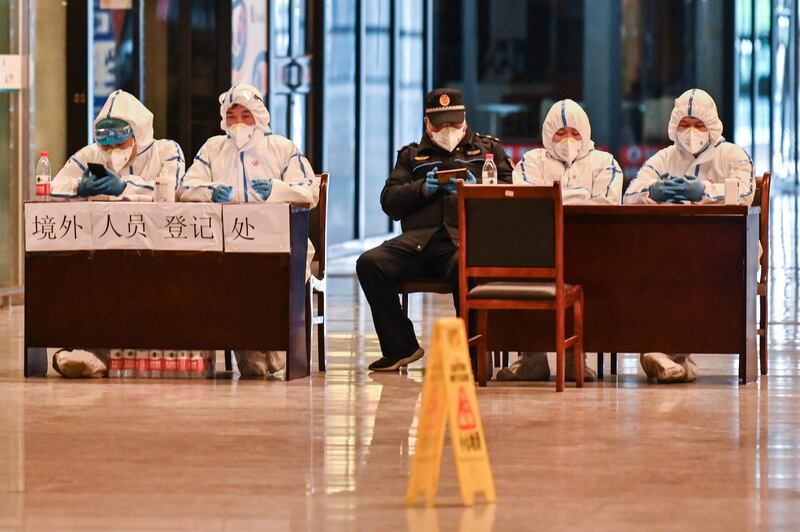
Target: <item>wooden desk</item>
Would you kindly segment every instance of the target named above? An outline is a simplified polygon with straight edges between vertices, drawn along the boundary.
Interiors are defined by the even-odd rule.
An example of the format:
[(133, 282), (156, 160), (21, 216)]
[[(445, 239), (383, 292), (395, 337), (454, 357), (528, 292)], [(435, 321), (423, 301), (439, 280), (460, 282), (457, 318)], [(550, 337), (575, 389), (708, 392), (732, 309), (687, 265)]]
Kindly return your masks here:
[[(759, 217), (760, 209), (740, 206), (565, 206), (565, 282), (582, 284), (585, 294), (585, 351), (609, 352), (728, 353), (740, 356), (739, 376), (743, 384), (757, 379), (756, 324), (756, 295)], [(552, 338), (540, 332), (556, 330), (552, 313), (490, 312), (488, 340), (490, 351), (554, 350)]]
[(290, 380), (308, 376), (305, 331), (305, 277), (308, 228), (308, 208), (292, 207), (290, 213), (290, 254), (223, 253), (218, 252), (118, 251), (35, 252), (25, 254), (25, 377), (45, 376), (47, 371), (46, 347), (211, 350), (233, 349), (250, 350), (285, 350), (287, 354), (286, 379)]

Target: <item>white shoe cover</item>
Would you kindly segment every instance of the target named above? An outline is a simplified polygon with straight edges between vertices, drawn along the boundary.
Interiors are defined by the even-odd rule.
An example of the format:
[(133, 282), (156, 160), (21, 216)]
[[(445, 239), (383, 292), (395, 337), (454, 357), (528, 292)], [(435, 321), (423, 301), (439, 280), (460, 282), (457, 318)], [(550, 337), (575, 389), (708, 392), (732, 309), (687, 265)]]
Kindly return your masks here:
[(645, 373), (649, 379), (655, 378), (660, 383), (668, 383), (685, 382), (687, 375), (687, 369), (682, 365), (674, 361), (672, 356), (662, 353), (644, 353), (640, 355), (640, 362)]
[(696, 363), (691, 356), (687, 356), (680, 364), (685, 368), (686, 372), (685, 382), (693, 382), (697, 379), (698, 373), (698, 367)]
[[(574, 355), (568, 351), (565, 355), (566, 368), (565, 371), (565, 381), (575, 382), (575, 370)], [(584, 382), (592, 382), (596, 380), (597, 376), (596, 371), (588, 366), (587, 361), (587, 354), (584, 352), (583, 366)]]
[(54, 354), (54, 365), (59, 373), (66, 378), (91, 378), (102, 377), (107, 374), (107, 366), (97, 355), (91, 352), (83, 350), (60, 350)]
[(285, 368), (286, 362), (286, 353), (283, 351), (280, 352), (276, 351), (267, 351), (267, 366), (270, 373), (274, 374), (281, 370)]
[(263, 377), (267, 375), (267, 353), (262, 351), (234, 351), (240, 375), (243, 377)]
[(499, 371), (497, 375), (497, 381), (504, 381), (521, 380), (526, 381), (545, 381), (550, 379), (550, 370), (546, 353), (540, 352), (523, 352), (508, 368), (504, 368)]

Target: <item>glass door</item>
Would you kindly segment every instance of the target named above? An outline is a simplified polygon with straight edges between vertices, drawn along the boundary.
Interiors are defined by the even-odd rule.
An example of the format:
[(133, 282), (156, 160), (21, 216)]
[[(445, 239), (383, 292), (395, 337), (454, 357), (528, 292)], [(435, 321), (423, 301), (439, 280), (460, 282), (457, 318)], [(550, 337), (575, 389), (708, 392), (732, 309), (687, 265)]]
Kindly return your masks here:
[(778, 0), (775, 9), (773, 36), (773, 84), (772, 89), (773, 115), (772, 126), (773, 146), (772, 167), (775, 178), (783, 183), (792, 185), (796, 183), (797, 145), (796, 101), (795, 96), (797, 90), (796, 79), (796, 39), (794, 15), (790, 6), (793, 0)]
[(365, 27), (362, 38), (364, 43), (361, 61), (362, 82), (361, 101), (363, 117), (361, 127), (362, 137), (363, 185), (364, 215), (363, 236), (370, 237), (386, 234), (390, 231), (390, 220), (383, 211), (380, 201), (380, 196), (385, 182), (393, 166), (392, 131), (391, 72), (393, 63), (391, 59), (392, 46), (391, 41), (391, 2), (387, 0), (372, 0), (364, 3), (363, 22)]
[(269, 56), (271, 64), (269, 71), (268, 106), (271, 117), (271, 126), (274, 131), (293, 140), (301, 152), (305, 153), (308, 130), (308, 101), (311, 90), (311, 75), (312, 57), (307, 46), (309, 30), (308, 10), (306, 0), (276, 0), (271, 3), (270, 46)]
[(0, 3), (0, 55), (22, 55), (23, 62), (21, 75), (22, 89), (0, 90), (0, 288), (15, 287), (22, 283), (21, 259), (20, 221), (22, 204), (32, 170), (27, 169), (30, 165), (30, 89), (25, 87), (27, 83), (25, 59), (28, 49), (27, 39), (30, 32), (24, 27), (20, 27), (20, 22), (26, 25), (29, 6), (27, 1)]

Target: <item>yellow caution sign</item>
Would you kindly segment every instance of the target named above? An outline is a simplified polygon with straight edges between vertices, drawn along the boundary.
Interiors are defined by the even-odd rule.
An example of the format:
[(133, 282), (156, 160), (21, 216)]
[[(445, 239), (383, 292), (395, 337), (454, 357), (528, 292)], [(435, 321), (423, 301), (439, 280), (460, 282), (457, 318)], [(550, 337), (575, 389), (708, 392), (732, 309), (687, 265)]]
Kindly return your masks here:
[(475, 503), (475, 494), (482, 491), (487, 502), (496, 502), (495, 488), (477, 403), (474, 379), (472, 374), (465, 328), (462, 320), (458, 318), (448, 318), (435, 321), (425, 374), (420, 418), (418, 425), (417, 442), (406, 499), (406, 504), (415, 504), (420, 494), (424, 494), (427, 505), (434, 502), (438, 488), (446, 425), (448, 420), (461, 497), (464, 504), (470, 506)]

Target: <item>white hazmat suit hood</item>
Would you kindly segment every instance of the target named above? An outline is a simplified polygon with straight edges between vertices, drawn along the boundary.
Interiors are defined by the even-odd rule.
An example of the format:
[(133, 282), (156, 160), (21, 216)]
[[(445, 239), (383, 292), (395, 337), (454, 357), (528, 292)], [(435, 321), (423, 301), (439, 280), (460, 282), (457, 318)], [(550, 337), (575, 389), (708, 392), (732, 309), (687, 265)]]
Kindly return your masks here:
[(719, 117), (716, 105), (713, 99), (708, 93), (701, 89), (690, 89), (683, 93), (680, 97), (675, 100), (675, 105), (671, 115), (668, 127), (668, 136), (670, 140), (677, 143), (677, 132), (678, 126), (681, 120), (686, 117), (694, 117), (702, 121), (709, 131), (711, 145), (716, 144), (722, 137), (723, 125)]
[[(569, 98), (555, 103), (546, 116), (542, 130), (543, 137), (542, 141), (545, 148), (550, 156), (563, 162), (569, 167), (576, 161), (583, 158), (594, 149), (594, 144), (591, 138), (591, 126), (588, 116), (579, 104)], [(557, 153), (553, 137), (560, 128), (569, 127), (576, 129), (582, 137), (582, 142), (574, 161), (564, 161)]]
[(221, 121), (220, 126), (234, 144), (236, 144), (230, 128), (227, 124), (226, 116), (229, 109), (237, 104), (246, 108), (252, 113), (255, 120), (255, 124), (252, 136), (245, 144), (236, 147), (241, 151), (250, 149), (257, 145), (263, 136), (271, 132), (269, 125), (270, 115), (264, 104), (262, 95), (255, 87), (245, 84), (238, 84), (219, 96)]
[(115, 118), (123, 120), (130, 124), (137, 147), (137, 152), (141, 152), (153, 142), (154, 131), (153, 126), (153, 114), (134, 95), (118, 89), (111, 94), (93, 122), (95, 128), (101, 120), (108, 118)]

